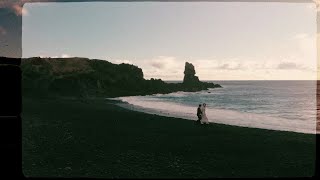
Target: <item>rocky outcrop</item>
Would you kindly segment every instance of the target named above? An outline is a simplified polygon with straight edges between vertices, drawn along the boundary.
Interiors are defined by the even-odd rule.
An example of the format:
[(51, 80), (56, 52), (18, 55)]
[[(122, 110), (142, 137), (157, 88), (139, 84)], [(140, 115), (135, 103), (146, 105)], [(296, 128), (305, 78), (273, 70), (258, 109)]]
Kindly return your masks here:
[(186, 62), (185, 65), (184, 75), (183, 84), (188, 85), (196, 85), (200, 83), (199, 78), (196, 76), (195, 75), (196, 73), (194, 67), (191, 63)]
[(33, 57), (35, 58), (22, 59), (21, 65), (22, 75), (22, 91), (24, 96), (57, 96), (97, 97), (99, 96), (106, 97), (132, 96), (137, 95), (147, 95), (160, 93), (165, 94), (180, 91), (190, 92), (204, 90), (211, 88), (221, 87), (220, 85), (206, 82), (201, 82), (197, 76), (193, 65), (187, 62), (185, 67), (183, 83), (167, 83), (159, 79), (152, 79), (148, 80), (144, 79), (142, 69), (136, 66), (127, 64), (113, 64), (104, 60), (81, 58), (66, 58), (62, 59), (56, 58), (47, 58)]
[(198, 77), (199, 76), (195, 76), (196, 72), (194, 66), (190, 63), (186, 62), (185, 64), (184, 77), (182, 85), (184, 91), (196, 91), (205, 90), (209, 88), (217, 88), (222, 87), (218, 84), (211, 83), (205, 82), (201, 82)]

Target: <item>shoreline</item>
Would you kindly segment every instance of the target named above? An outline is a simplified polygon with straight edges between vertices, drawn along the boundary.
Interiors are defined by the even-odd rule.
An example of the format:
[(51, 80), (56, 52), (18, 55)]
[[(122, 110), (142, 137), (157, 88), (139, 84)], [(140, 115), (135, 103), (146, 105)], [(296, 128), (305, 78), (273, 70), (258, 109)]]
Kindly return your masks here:
[(214, 123), (204, 126), (179, 118), (167, 117), (132, 111), (116, 105), (116, 101), (101, 99), (89, 99), (85, 100), (73, 99), (29, 99), (23, 98), (22, 127), (22, 166), (23, 174), (27, 177), (84, 177), (107, 178), (169, 178), (245, 177), (309, 177), (314, 176), (316, 136), (307, 134), (251, 128), (239, 127)]
[[(192, 118), (187, 115), (181, 114), (177, 114), (161, 111), (163, 110), (158, 109), (142, 107), (142, 106), (131, 104), (120, 99), (118, 99), (123, 97), (118, 97), (116, 98), (104, 98), (108, 101), (113, 101), (115, 105), (133, 111), (140, 112), (148, 114), (157, 115), (166, 117), (177, 118), (186, 120), (190, 121), (196, 121), (196, 114), (194, 118)], [(316, 120), (314, 124), (315, 125), (314, 132), (305, 132), (307, 131), (302, 132), (302, 130), (298, 130), (282, 129), (278, 129), (266, 128), (254, 126), (248, 126), (240, 124), (241, 125), (237, 124), (225, 123), (221, 121), (219, 122), (211, 121), (208, 123), (213, 124), (219, 124), (229, 126), (241, 127), (248, 128), (260, 129), (278, 131), (290, 132), (304, 134), (311, 135), (315, 135), (320, 133), (316, 129)], [(257, 115), (261, 117), (263, 116), (261, 115)], [(273, 117), (268, 117), (271, 118)]]

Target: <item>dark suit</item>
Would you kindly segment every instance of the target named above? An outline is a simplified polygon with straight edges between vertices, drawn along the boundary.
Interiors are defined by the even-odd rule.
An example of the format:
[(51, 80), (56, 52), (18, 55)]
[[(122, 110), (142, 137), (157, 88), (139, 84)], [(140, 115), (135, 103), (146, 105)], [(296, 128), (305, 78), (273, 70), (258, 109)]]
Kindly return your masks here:
[(197, 108), (197, 112), (198, 120), (197, 120), (199, 123), (202, 118), (202, 113), (200, 107)]

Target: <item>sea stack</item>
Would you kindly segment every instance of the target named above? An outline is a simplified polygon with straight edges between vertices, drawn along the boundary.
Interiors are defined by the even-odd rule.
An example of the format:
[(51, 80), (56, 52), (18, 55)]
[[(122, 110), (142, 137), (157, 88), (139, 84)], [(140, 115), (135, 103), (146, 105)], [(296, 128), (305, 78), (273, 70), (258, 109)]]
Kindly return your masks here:
[(184, 75), (183, 84), (188, 85), (196, 85), (200, 83), (199, 78), (196, 76), (195, 75), (196, 73), (194, 67), (191, 63), (186, 62), (185, 65)]

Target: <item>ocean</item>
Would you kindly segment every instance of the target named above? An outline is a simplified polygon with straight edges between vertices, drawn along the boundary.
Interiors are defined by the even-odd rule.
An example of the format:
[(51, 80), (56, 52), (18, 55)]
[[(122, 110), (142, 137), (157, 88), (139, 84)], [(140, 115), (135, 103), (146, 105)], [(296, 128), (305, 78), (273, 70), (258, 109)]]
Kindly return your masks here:
[(210, 122), (238, 126), (297, 132), (311, 134), (316, 134), (316, 81), (211, 81), (219, 84), (224, 88), (217, 88), (195, 92), (178, 92), (167, 94), (159, 94), (143, 96), (134, 96), (115, 98), (128, 104), (123, 106), (138, 111), (166, 116), (182, 118), (193, 120), (197, 120), (196, 112), (197, 108), (200, 103), (207, 103), (207, 108), (206, 112)]

